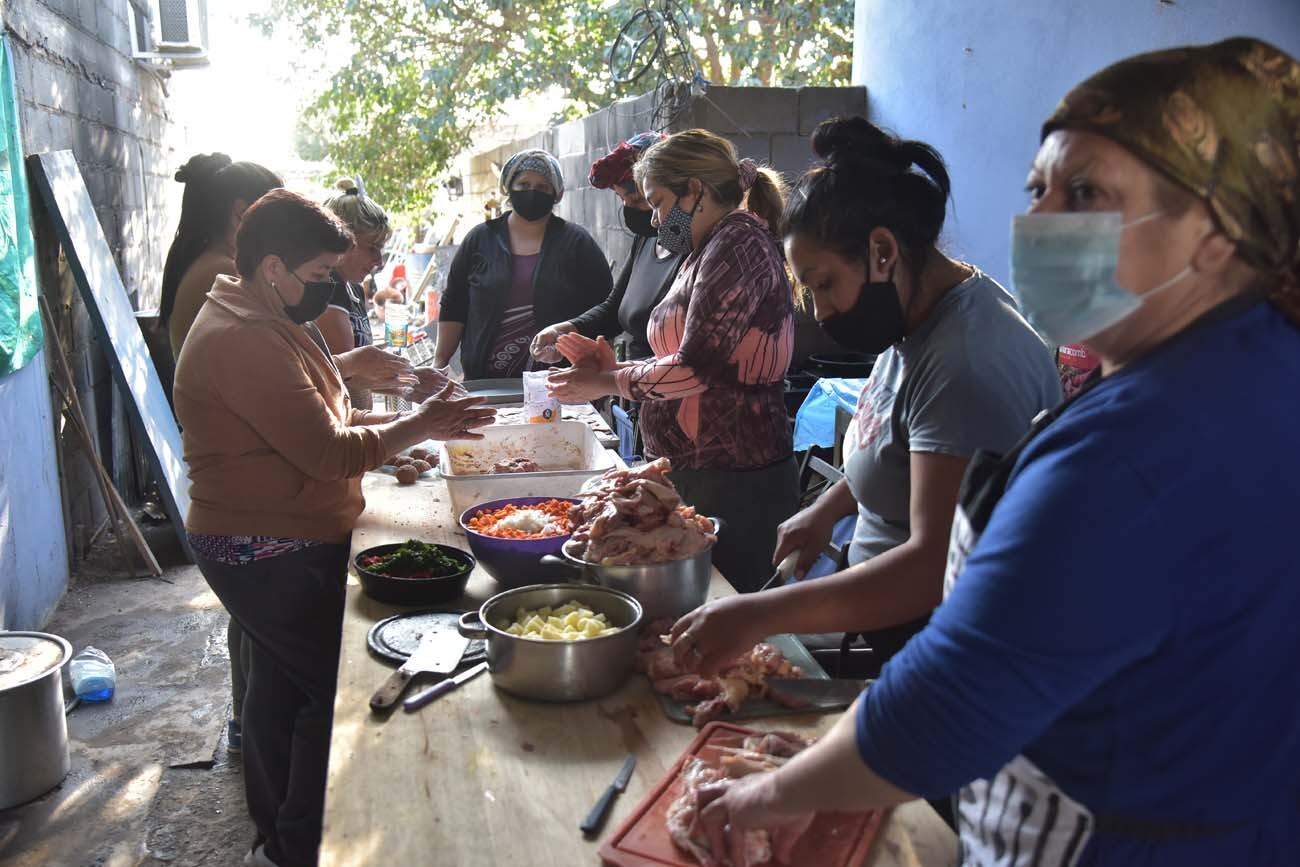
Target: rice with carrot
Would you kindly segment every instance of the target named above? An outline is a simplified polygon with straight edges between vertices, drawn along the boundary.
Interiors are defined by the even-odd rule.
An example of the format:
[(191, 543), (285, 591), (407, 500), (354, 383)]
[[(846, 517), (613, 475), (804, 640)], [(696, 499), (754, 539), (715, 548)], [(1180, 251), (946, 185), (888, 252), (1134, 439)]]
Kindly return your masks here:
[(568, 513), (573, 504), (567, 500), (553, 499), (530, 505), (510, 504), (497, 509), (481, 511), (469, 519), (467, 523), (469, 529), (481, 534), (498, 538), (526, 540), (549, 538), (572, 533), (573, 525)]

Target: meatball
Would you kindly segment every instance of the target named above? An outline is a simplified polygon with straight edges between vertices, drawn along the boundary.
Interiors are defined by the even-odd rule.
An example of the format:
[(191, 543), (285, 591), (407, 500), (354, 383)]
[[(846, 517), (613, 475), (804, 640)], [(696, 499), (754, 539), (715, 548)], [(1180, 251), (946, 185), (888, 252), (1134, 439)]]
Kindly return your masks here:
[(396, 472), (396, 477), (398, 484), (405, 485), (410, 485), (415, 483), (419, 476), (419, 472), (415, 466), (411, 464), (406, 464), (399, 467)]
[(432, 465), (424, 459), (416, 459), (412, 464), (420, 474), (430, 471), (432, 469)]

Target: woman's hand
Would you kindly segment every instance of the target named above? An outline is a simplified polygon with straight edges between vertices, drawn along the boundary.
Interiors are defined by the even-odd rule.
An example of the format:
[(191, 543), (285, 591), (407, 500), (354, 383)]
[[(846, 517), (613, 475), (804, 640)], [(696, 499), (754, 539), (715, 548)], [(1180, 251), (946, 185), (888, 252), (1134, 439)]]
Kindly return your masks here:
[(552, 370), (547, 379), (547, 390), (551, 396), (567, 404), (579, 404), (617, 393), (617, 385), (615, 381), (613, 371), (599, 371), (593, 368), (571, 367), (572, 368)]
[(562, 354), (556, 345), (558, 338), (562, 335), (576, 332), (576, 328), (571, 322), (564, 322), (549, 326), (538, 333), (533, 339), (530, 345), (530, 352), (533, 357), (544, 364), (555, 364), (562, 360)]
[(469, 394), (461, 384), (451, 379), (447, 370), (428, 366), (415, 368), (414, 373), (418, 380), (417, 384), (407, 391), (407, 395), (412, 402), (421, 403), (433, 396), (439, 394), (451, 383), (452, 387), (451, 398), (463, 398)]
[(781, 563), (790, 553), (799, 552), (794, 572), (795, 578), (802, 579), (817, 559), (830, 545), (837, 519), (818, 508), (816, 503), (795, 514), (780, 525), (778, 529), (776, 550), (773, 556), (773, 565)]
[(418, 380), (409, 361), (401, 356), (390, 353), (374, 345), (357, 348), (334, 356), (342, 377), (351, 387), (375, 391), (400, 391), (416, 385)]
[(603, 336), (593, 340), (576, 333), (568, 333), (558, 337), (556, 345), (560, 353), (576, 368), (589, 368), (599, 371), (608, 371), (616, 369), (618, 364), (613, 348)]
[(743, 854), (745, 831), (766, 829), (770, 835), (774, 861), (788, 864), (795, 844), (815, 819), (815, 813), (791, 811), (782, 806), (779, 770), (725, 780), (703, 786), (699, 789), (700, 824), (707, 838), (710, 852), (717, 863), (745, 864), (750, 862)]
[(671, 634), (671, 646), (674, 658), (680, 667), (707, 676), (714, 676), (729, 663), (777, 630), (767, 622), (767, 614), (760, 594), (738, 595), (712, 601), (683, 616), (674, 624)]
[(440, 392), (419, 405), (412, 413), (420, 422), (425, 438), (441, 441), (475, 439), (483, 439), (482, 434), (475, 431), (492, 423), (495, 417), (495, 410), (484, 404), (484, 397), (455, 397), (456, 382), (448, 382)]

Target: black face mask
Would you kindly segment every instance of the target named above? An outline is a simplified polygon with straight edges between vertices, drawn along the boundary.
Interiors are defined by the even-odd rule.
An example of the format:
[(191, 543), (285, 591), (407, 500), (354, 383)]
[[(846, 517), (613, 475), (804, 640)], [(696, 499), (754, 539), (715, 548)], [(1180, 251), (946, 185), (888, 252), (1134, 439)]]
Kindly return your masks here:
[(658, 238), (658, 230), (652, 224), (652, 211), (639, 209), (627, 206), (623, 206), (623, 218), (626, 226), (630, 231), (639, 236), (649, 238)]
[(290, 270), (291, 275), (303, 285), (304, 292), (299, 302), (291, 305), (286, 303), (284, 307), (287, 317), (297, 324), (304, 324), (315, 320), (324, 313), (334, 292), (334, 284), (329, 281), (305, 281)]
[(512, 210), (525, 220), (531, 222), (537, 221), (547, 216), (553, 208), (556, 202), (556, 195), (540, 190), (512, 190), (509, 195)]
[(886, 281), (864, 283), (856, 302), (849, 310), (834, 315), (819, 323), (826, 334), (839, 345), (847, 349), (874, 355), (883, 352), (905, 336), (905, 318), (891, 273)]

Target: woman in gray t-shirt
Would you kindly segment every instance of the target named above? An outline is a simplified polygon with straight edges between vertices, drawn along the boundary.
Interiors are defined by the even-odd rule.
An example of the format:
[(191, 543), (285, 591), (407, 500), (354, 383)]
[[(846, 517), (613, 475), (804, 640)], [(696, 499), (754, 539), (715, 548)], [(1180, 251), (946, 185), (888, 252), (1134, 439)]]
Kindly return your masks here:
[(817, 320), (831, 337), (846, 348), (879, 355), (845, 439), (845, 478), (780, 527), (773, 562), (799, 552), (796, 574), (801, 577), (830, 542), (833, 526), (844, 517), (858, 515), (848, 569), (825, 578), (711, 602), (682, 618), (673, 629), (674, 651), (684, 661), (709, 673), (762, 638), (775, 633), (871, 632), (878, 655), (889, 656), (923, 625), (939, 602), (952, 518), (963, 473), (976, 449), (1005, 452), (1024, 434), (1036, 414), (1060, 402), (1060, 384), (1047, 346), (1019, 315), (1007, 293), (990, 276), (937, 250), (951, 185), (941, 156), (925, 143), (898, 140), (861, 117), (824, 121), (813, 135), (813, 148), (824, 163), (806, 172), (788, 203), (782, 225), (788, 257), (800, 282), (811, 290)]

